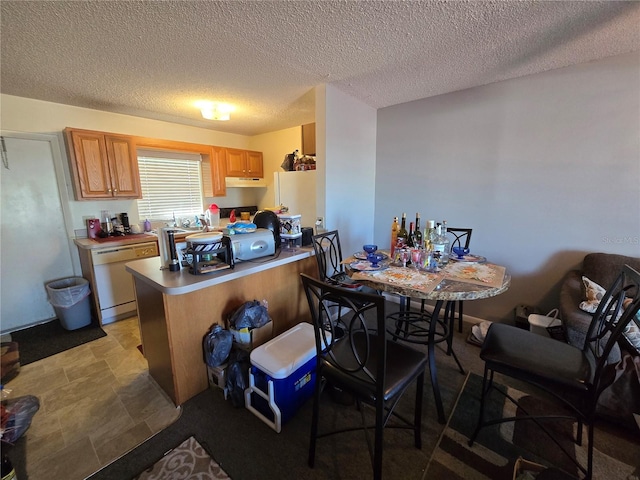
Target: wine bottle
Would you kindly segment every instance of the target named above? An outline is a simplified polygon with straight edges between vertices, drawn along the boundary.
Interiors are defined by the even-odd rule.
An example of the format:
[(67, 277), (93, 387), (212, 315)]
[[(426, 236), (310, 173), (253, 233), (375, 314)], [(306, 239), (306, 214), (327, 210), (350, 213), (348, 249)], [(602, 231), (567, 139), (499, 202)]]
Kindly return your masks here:
[(407, 245), (408, 237), (408, 233), (406, 227), (406, 213), (403, 213), (402, 216), (400, 228), (397, 235), (397, 247), (402, 248)]
[(413, 242), (415, 247), (422, 247), (423, 245), (423, 239), (421, 230), (420, 225), (420, 214), (416, 213), (415, 227), (414, 236), (414, 242)]
[(399, 228), (400, 228), (398, 222), (398, 218), (399, 217), (395, 216), (391, 227), (391, 241), (390, 250), (391, 258), (394, 258), (394, 254), (396, 246)]
[(414, 226), (414, 222), (410, 222), (410, 224), (408, 236), (407, 245), (412, 248), (415, 246), (415, 237)]

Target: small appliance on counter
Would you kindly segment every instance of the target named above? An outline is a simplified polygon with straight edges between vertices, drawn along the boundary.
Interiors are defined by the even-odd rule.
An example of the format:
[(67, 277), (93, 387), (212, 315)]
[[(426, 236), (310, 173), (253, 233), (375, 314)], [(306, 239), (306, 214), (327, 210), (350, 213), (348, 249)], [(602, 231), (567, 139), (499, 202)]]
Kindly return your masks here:
[(236, 261), (247, 261), (275, 254), (275, 239), (273, 233), (269, 229), (263, 228), (257, 228), (254, 232), (225, 236), (225, 238), (229, 238), (232, 246), (233, 256)]
[(176, 247), (175, 236), (176, 230), (172, 227), (163, 227), (158, 230), (158, 244), (163, 268), (168, 268), (172, 271), (176, 271), (180, 269), (180, 263), (178, 259), (178, 251), (181, 249)]
[(276, 213), (272, 211), (266, 210), (261, 210), (256, 213), (253, 219), (253, 223), (260, 229), (267, 229), (271, 231), (273, 235), (274, 241), (274, 245), (276, 249), (280, 247), (281, 242), (280, 235), (280, 221)]
[(102, 230), (101, 224), (99, 219), (94, 218), (86, 220), (87, 230), (87, 237), (91, 239), (96, 239), (99, 235)]
[(226, 236), (219, 232), (207, 232), (189, 235), (185, 239), (187, 246), (186, 250), (187, 260), (189, 264), (189, 273), (196, 275), (210, 273), (229, 268), (234, 269), (234, 258), (231, 246), (231, 240)]

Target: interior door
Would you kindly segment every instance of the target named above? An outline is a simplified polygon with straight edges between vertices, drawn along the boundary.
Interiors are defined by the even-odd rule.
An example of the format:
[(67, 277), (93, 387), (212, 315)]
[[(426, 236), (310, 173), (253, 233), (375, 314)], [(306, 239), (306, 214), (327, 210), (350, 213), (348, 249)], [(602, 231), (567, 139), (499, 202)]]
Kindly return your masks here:
[(55, 312), (48, 300), (45, 286), (47, 282), (74, 275), (70, 245), (65, 226), (65, 222), (55, 161), (60, 162), (59, 144), (55, 136), (45, 135), (13, 135), (2, 132), (2, 163), (0, 167), (0, 265), (0, 312), (1, 328), (3, 333), (39, 323), (55, 317)]

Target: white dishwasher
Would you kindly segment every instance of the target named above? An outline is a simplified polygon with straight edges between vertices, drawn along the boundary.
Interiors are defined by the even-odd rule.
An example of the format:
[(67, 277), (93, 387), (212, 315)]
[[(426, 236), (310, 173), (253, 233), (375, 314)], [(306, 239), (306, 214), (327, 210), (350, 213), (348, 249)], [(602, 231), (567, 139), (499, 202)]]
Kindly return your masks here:
[(123, 246), (99, 248), (91, 251), (95, 280), (96, 297), (102, 324), (110, 323), (136, 312), (136, 306), (133, 277), (125, 269), (125, 264), (130, 261), (159, 255), (156, 241)]

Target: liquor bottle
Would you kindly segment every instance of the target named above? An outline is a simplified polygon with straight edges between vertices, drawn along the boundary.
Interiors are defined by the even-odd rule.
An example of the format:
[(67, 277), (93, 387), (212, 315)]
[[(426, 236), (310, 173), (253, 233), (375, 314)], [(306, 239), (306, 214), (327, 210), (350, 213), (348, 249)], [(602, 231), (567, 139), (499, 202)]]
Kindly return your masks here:
[(420, 214), (416, 213), (415, 227), (414, 236), (414, 240), (413, 242), (415, 247), (422, 247), (423, 245), (423, 239), (421, 230), (420, 225)]
[(443, 220), (441, 233), (443, 242), (444, 242), (444, 264), (447, 264), (449, 261), (451, 246), (450, 240), (447, 234), (447, 221)]
[(399, 229), (398, 218), (399, 217), (395, 216), (391, 227), (391, 237), (390, 254), (392, 259), (394, 258), (394, 254), (397, 241), (398, 233)]
[(425, 250), (429, 251), (433, 251), (433, 241), (435, 233), (435, 220), (428, 220), (424, 232), (423, 239)]
[(434, 255), (438, 264), (440, 268), (444, 267), (449, 261), (449, 241), (447, 237), (443, 233), (443, 226), (438, 223), (436, 227), (436, 232), (433, 238), (433, 247)]
[(397, 247), (402, 248), (406, 246), (408, 239), (408, 233), (406, 227), (406, 213), (403, 213), (402, 216), (400, 228), (397, 235)]
[(410, 222), (409, 232), (408, 234), (407, 245), (412, 248), (415, 246), (415, 240), (414, 223)]

